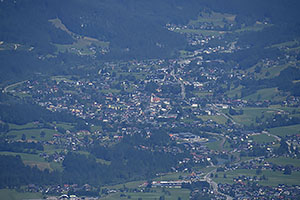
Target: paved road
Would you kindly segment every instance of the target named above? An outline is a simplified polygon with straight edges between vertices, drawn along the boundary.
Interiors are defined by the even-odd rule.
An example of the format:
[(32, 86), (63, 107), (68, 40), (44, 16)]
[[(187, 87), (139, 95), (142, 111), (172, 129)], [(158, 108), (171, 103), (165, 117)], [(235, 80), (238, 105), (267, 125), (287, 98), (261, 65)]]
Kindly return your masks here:
[(174, 79), (180, 84), (181, 88), (181, 93), (182, 99), (185, 99), (186, 95), (185, 88), (183, 81), (182, 81), (175, 76), (175, 73), (173, 69), (170, 74), (171, 74), (171, 77), (172, 75)]
[(220, 195), (225, 196), (227, 200), (231, 200), (234, 199), (230, 196), (226, 194), (222, 193), (218, 191), (218, 184), (211, 179), (210, 176), (211, 174), (216, 172), (216, 169), (213, 170), (209, 172), (204, 176), (204, 180), (208, 182), (211, 186), (213, 188), (213, 192), (216, 194)]
[(6, 86), (3, 90), (3, 92), (6, 93), (8, 92), (8, 88), (16, 86), (23, 83), (27, 81), (27, 80), (19, 82)]

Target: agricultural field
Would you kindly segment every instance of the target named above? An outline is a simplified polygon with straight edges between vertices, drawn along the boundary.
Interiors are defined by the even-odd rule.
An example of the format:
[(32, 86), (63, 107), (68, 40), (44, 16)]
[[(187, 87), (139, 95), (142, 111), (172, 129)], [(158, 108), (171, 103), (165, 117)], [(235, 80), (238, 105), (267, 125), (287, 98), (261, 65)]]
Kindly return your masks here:
[(269, 132), (272, 134), (282, 137), (288, 136), (289, 135), (300, 134), (300, 124), (298, 124), (296, 125), (286, 126), (273, 128), (269, 129)]
[(50, 162), (45, 161), (44, 159), (37, 154), (22, 153), (8, 152), (2, 151), (1, 150), (0, 155), (5, 155), (20, 156), (24, 164), (29, 166), (34, 167), (35, 166), (41, 170), (49, 169), (50, 171), (57, 170), (62, 171), (62, 167), (60, 163)]
[[(271, 114), (275, 112), (278, 110), (266, 108), (247, 107), (241, 109), (243, 110), (243, 114), (239, 115), (230, 115), (235, 122), (248, 126), (252, 124), (256, 124), (256, 118), (267, 117), (273, 115)], [(228, 110), (228, 109), (224, 110), (223, 111), (223, 112), (229, 115)]]
[(281, 95), (280, 94), (279, 90), (276, 88), (267, 88), (265, 89), (257, 90), (255, 93), (245, 97), (243, 97), (244, 100), (251, 101), (267, 101), (265, 100), (272, 101), (281, 101), (285, 100), (286, 97)]
[(203, 120), (204, 121), (212, 120), (213, 121), (219, 124), (225, 124), (227, 120), (223, 115), (215, 115), (213, 116), (203, 115), (201, 116), (196, 116), (199, 118)]
[(149, 191), (151, 192), (137, 192), (119, 193), (115, 193), (107, 196), (107, 197), (102, 198), (100, 199), (107, 200), (115, 200), (126, 199), (131, 198), (129, 199), (137, 200), (140, 198), (144, 200), (149, 200), (160, 199), (160, 197), (164, 197), (164, 199), (169, 200), (178, 200), (179, 198), (183, 200), (185, 200), (189, 199), (190, 191), (191, 190), (185, 189), (168, 189), (154, 188)]
[(261, 134), (259, 135), (251, 136), (250, 139), (251, 139), (256, 143), (261, 144), (275, 142), (276, 140), (274, 137), (266, 135), (267, 134)]
[(17, 192), (16, 190), (2, 189), (0, 191), (0, 195), (1, 199), (6, 200), (16, 200), (33, 199), (42, 199), (42, 194), (40, 193), (29, 193)]
[[(230, 171), (223, 173), (225, 172), (220, 172), (216, 173), (217, 177), (213, 178), (214, 181), (218, 183), (225, 183), (232, 184), (234, 183), (233, 178), (237, 178), (241, 176), (249, 177), (253, 179), (255, 176), (259, 179), (259, 177), (265, 176), (266, 180), (257, 180), (259, 184), (266, 186), (276, 186), (279, 184), (294, 185), (299, 184), (300, 176), (300, 172), (294, 172), (290, 175), (286, 175), (279, 171), (266, 170), (262, 170), (262, 174), (257, 174), (255, 170), (237, 169), (239, 170)], [(224, 178), (224, 174), (226, 174), (225, 176)]]
[(300, 159), (294, 158), (280, 157), (276, 157), (278, 158), (270, 158), (266, 160), (266, 161), (274, 164), (283, 166), (288, 165), (293, 165), (295, 167), (300, 167)]
[[(12, 137), (16, 140), (21, 140), (24, 134), (26, 136), (26, 140), (33, 141), (48, 141), (52, 139), (54, 134), (57, 134), (58, 132), (52, 129), (47, 129), (43, 128), (41, 129), (33, 129), (15, 130), (9, 131), (7, 134), (7, 136)], [(44, 136), (43, 134), (44, 132)]]

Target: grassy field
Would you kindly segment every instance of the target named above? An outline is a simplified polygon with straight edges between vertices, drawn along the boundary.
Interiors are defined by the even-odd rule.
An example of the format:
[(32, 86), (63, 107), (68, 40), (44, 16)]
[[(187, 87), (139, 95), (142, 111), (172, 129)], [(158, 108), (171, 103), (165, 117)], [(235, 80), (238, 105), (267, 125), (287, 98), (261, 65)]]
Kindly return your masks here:
[(293, 158), (279, 157), (277, 158), (270, 158), (265, 161), (267, 161), (271, 163), (283, 166), (288, 165), (292, 165), (296, 167), (300, 167), (300, 159)]
[(211, 150), (221, 150), (221, 146), (220, 146), (222, 142), (223, 141), (219, 139), (217, 140), (216, 141), (207, 143), (206, 146)]
[(209, 13), (202, 12), (200, 16), (195, 20), (191, 20), (189, 23), (189, 25), (196, 25), (200, 23), (211, 23), (215, 26), (217, 26), (224, 27), (225, 23), (224, 24), (224, 20), (231, 22), (231, 23), (234, 22), (236, 16), (231, 14), (227, 14), (219, 13), (215, 12)]
[(285, 100), (285, 97), (280, 95), (280, 93), (278, 89), (276, 88), (267, 88), (265, 89), (257, 90), (255, 93), (245, 97), (243, 97), (244, 100), (261, 101), (267, 100), (274, 101), (281, 101)]
[(232, 89), (225, 93), (229, 96), (227, 97), (234, 98), (236, 97), (239, 98), (241, 97), (241, 94), (242, 86), (240, 86), (234, 89)]
[(66, 52), (74, 53), (80, 55), (93, 55), (97, 52), (93, 49), (91, 49), (91, 45), (92, 46), (99, 48), (108, 48), (109, 46), (109, 42), (104, 42), (94, 38), (82, 36), (76, 34), (70, 31), (62, 22), (59, 18), (55, 18), (57, 19), (53, 19), (49, 20), (55, 27), (60, 29), (64, 31), (70, 35), (75, 41), (73, 44), (64, 45), (60, 44), (54, 44), (57, 48), (58, 52)]
[(196, 116), (199, 118), (203, 120), (204, 121), (212, 120), (213, 121), (219, 124), (225, 124), (227, 120), (223, 115), (219, 115), (209, 116), (203, 115), (205, 116)]
[(35, 166), (36, 166), (41, 170), (47, 169), (52, 170), (57, 170), (62, 171), (62, 165), (59, 163), (52, 162), (50, 163), (44, 160), (43, 158), (36, 154), (19, 153), (11, 152), (7, 152), (3, 151), (5, 152), (0, 152), (0, 155), (10, 155), (14, 156), (19, 155), (21, 158), (24, 164), (32, 167)]
[(25, 193), (17, 192), (16, 190), (2, 189), (0, 191), (0, 199), (3, 200), (15, 200), (32, 199), (42, 199), (42, 194), (40, 193)]
[(286, 135), (300, 134), (300, 124), (296, 124), (298, 125), (286, 126), (273, 128), (269, 129), (269, 131), (270, 133), (278, 136), (283, 137), (288, 136)]
[(37, 128), (38, 126), (38, 125), (33, 123), (29, 123), (24, 125), (20, 125), (14, 124), (9, 123), (9, 129), (20, 130), (24, 129), (28, 129), (32, 128), (30, 129)]
[[(263, 115), (266, 117), (270, 116), (272, 113), (276, 111), (276, 110), (271, 109), (267, 108), (266, 108), (247, 107), (242, 109), (243, 110), (243, 114), (241, 115), (235, 115), (230, 117), (234, 118), (232, 119), (238, 123), (243, 124), (248, 126), (252, 124), (256, 124), (256, 117), (260, 117), (259, 118)], [(223, 110), (224, 113), (228, 113), (228, 110)]]
[(267, 134), (262, 134), (258, 135), (252, 136), (249, 138), (251, 139), (255, 142), (259, 144), (274, 142), (277, 140), (274, 138), (274, 137), (266, 135)]
[(159, 181), (165, 181), (178, 180), (180, 176), (188, 176), (189, 174), (190, 173), (179, 172), (177, 173), (172, 173), (160, 176), (157, 177), (152, 180)]
[(177, 30), (174, 32), (183, 33), (199, 34), (199, 35), (201, 34), (205, 36), (219, 36), (226, 33), (225, 31), (219, 31), (209, 30), (193, 29), (180, 29), (182, 30)]
[(256, 174), (256, 170), (240, 169), (232, 171), (228, 172), (225, 172), (226, 176), (226, 178), (224, 178), (224, 173), (222, 172), (218, 173), (217, 172), (218, 176), (217, 178), (213, 178), (215, 182), (220, 183), (227, 183), (232, 184), (233, 182), (233, 178), (237, 178), (239, 176), (253, 177), (255, 176), (259, 177), (264, 175), (268, 179), (266, 180), (259, 180), (258, 183), (262, 185), (269, 186), (277, 186), (278, 184), (295, 185), (299, 185), (300, 183), (300, 172), (293, 172), (292, 175), (284, 175), (283, 172), (268, 170), (264, 170), (263, 169), (262, 174), (258, 175)]
[[(10, 131), (6, 134), (9, 136), (14, 136), (15, 138), (15, 140), (21, 140), (23, 134), (25, 134), (27, 140), (40, 141), (48, 141), (52, 139), (53, 135), (58, 133), (54, 130), (50, 129), (27, 129), (25, 130), (16, 130)], [(41, 137), (40, 133), (42, 132), (42, 131), (46, 133), (44, 137)]]
[[(162, 196), (164, 196), (166, 200), (178, 200), (179, 196), (182, 200), (188, 200), (189, 198), (190, 191), (186, 189), (165, 189), (163, 192), (163, 189), (158, 188), (154, 188), (153, 187), (152, 192), (144, 193), (145, 192), (134, 193), (115, 193), (108, 196), (104, 198), (100, 198), (102, 199), (109, 200), (113, 200), (128, 199), (128, 196), (130, 196), (130, 199), (134, 200), (138, 200), (138, 198), (142, 198), (144, 200), (153, 200), (157, 199), (157, 200)], [(125, 195), (124, 197), (120, 197), (121, 194)]]

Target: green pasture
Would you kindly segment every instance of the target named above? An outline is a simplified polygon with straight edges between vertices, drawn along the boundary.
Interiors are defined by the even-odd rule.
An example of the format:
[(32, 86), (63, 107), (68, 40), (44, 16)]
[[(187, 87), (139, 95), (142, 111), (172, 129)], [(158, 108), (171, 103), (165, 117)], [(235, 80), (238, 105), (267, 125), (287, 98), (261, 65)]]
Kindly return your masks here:
[(276, 157), (278, 158), (270, 158), (266, 160), (268, 162), (279, 165), (283, 166), (288, 165), (293, 165), (295, 167), (300, 167), (300, 159), (294, 158), (280, 157)]
[(204, 121), (212, 120), (213, 121), (219, 124), (225, 124), (227, 122), (227, 118), (226, 118), (222, 115), (215, 115), (207, 116), (209, 115), (205, 115), (201, 116), (196, 116), (199, 118), (203, 120)]
[(28, 193), (18, 192), (15, 190), (5, 189), (1, 189), (0, 192), (0, 199), (5, 200), (16, 200), (33, 199), (42, 199), (42, 194), (40, 193)]
[[(243, 114), (241, 115), (231, 115), (232, 119), (238, 123), (249, 126), (250, 125), (253, 123), (254, 124), (256, 124), (256, 120), (257, 116), (259, 119), (263, 114), (266, 118), (269, 114), (269, 117), (273, 112), (277, 111), (267, 108), (247, 107), (244, 108), (242, 108), (243, 112)], [(223, 110), (224, 113), (228, 113), (228, 110)]]
[[(15, 138), (15, 140), (21, 140), (23, 134), (25, 134), (27, 140), (40, 141), (48, 141), (52, 139), (53, 138), (53, 134), (57, 134), (58, 133), (54, 130), (50, 129), (46, 129), (42, 128), (44, 129), (35, 129), (17, 130), (10, 131), (6, 134), (9, 136), (14, 136)], [(42, 136), (40, 134), (42, 131), (46, 133), (44, 137), (40, 137)]]
[(254, 93), (248, 96), (242, 98), (245, 100), (256, 101), (263, 101), (267, 100), (272, 101), (281, 101), (285, 100), (285, 97), (281, 95), (280, 94), (279, 90), (276, 88), (267, 88), (259, 90), (258, 90)]
[(50, 163), (46, 161), (41, 157), (37, 154), (18, 153), (12, 152), (8, 152), (2, 151), (4, 152), (0, 152), (0, 155), (9, 155), (14, 156), (19, 155), (21, 158), (24, 164), (32, 167), (35, 166), (36, 166), (41, 170), (47, 169), (52, 170), (57, 170), (62, 171), (62, 167), (60, 163), (50, 162), (52, 163)]
[(267, 134), (261, 134), (259, 135), (251, 136), (250, 139), (259, 144), (268, 143), (275, 142), (276, 140), (274, 137), (266, 135)]
[(273, 128), (269, 129), (269, 131), (270, 133), (278, 136), (283, 137), (290, 135), (296, 134), (300, 134), (300, 124), (296, 124), (298, 125), (285, 126)]
[[(109, 195), (106, 197), (100, 199), (111, 200), (115, 200), (128, 199), (128, 196), (130, 196), (130, 199), (134, 200), (138, 200), (140, 198), (143, 200), (153, 200), (157, 199), (157, 200), (162, 196), (164, 196), (166, 200), (178, 200), (179, 196), (182, 200), (187, 200), (189, 199), (190, 191), (187, 189), (165, 189), (163, 192), (163, 189), (159, 188), (152, 188), (151, 191), (153, 192), (141, 192), (129, 193), (131, 192), (125, 193), (116, 193)], [(121, 194), (125, 195), (123, 196), (125, 197), (120, 197)]]
[[(240, 176), (244, 176), (253, 178), (255, 175), (258, 179), (259, 178), (264, 175), (266, 178), (266, 180), (258, 180), (258, 183), (262, 185), (269, 186), (277, 186), (278, 184), (295, 185), (299, 185), (300, 183), (300, 172), (292, 172), (292, 174), (291, 175), (287, 175), (283, 174), (284, 173), (280, 171), (264, 170), (263, 170), (261, 174), (257, 175), (256, 170), (242, 169), (238, 169), (238, 170), (216, 173), (218, 174), (218, 178), (213, 178), (214, 181), (218, 183), (227, 183), (232, 184), (233, 182), (233, 178), (237, 178)], [(224, 178), (224, 174), (226, 174), (226, 178)]]

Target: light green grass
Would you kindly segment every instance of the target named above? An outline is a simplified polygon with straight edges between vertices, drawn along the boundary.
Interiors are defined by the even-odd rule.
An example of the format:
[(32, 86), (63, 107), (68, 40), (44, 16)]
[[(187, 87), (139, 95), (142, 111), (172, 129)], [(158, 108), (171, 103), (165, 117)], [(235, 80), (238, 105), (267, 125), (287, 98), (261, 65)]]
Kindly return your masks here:
[(281, 96), (279, 90), (276, 88), (267, 88), (265, 89), (257, 90), (255, 93), (245, 97), (243, 97), (244, 100), (261, 101), (269, 100), (270, 101), (281, 101), (285, 100), (285, 96)]
[(120, 189), (124, 188), (124, 186), (127, 188), (132, 189), (137, 188), (142, 184), (148, 181), (142, 180), (140, 181), (133, 181), (122, 184), (119, 184), (111, 186), (107, 186), (106, 188), (115, 189)]
[[(53, 138), (53, 134), (57, 134), (58, 133), (54, 130), (50, 129), (28, 129), (24, 130), (18, 130), (10, 131), (6, 134), (9, 136), (16, 136), (15, 139), (16, 140), (20, 140), (22, 138), (22, 134), (25, 134), (27, 140), (40, 141), (48, 141), (52, 139)], [(41, 137), (40, 134), (43, 130), (46, 134), (44, 138)]]
[(220, 147), (222, 140), (218, 139), (217, 141), (207, 143), (206, 146), (211, 150), (221, 150), (221, 145)]
[(259, 144), (274, 142), (277, 140), (274, 138), (274, 137), (266, 135), (267, 134), (261, 134), (259, 135), (251, 136), (250, 139)]
[(0, 155), (10, 155), (14, 156), (19, 155), (22, 159), (23, 161), (36, 162), (44, 162), (44, 159), (39, 156), (40, 155), (34, 154), (20, 153), (10, 152), (2, 151), (1, 150)]
[(189, 25), (196, 25), (200, 23), (211, 23), (215, 26), (225, 27), (224, 26), (225, 24), (223, 20), (225, 20), (231, 22), (231, 23), (234, 22), (235, 18), (235, 15), (228, 14), (224, 13), (225, 14), (221, 13), (213, 12), (209, 14), (209, 13), (202, 12), (200, 16), (195, 20), (191, 20), (189, 23)]
[(16, 190), (2, 189), (0, 191), (0, 199), (5, 200), (15, 200), (32, 199), (42, 199), (42, 194), (40, 193), (25, 193), (17, 192)]
[(225, 124), (227, 120), (223, 115), (217, 115), (209, 116), (203, 115), (205, 116), (196, 116), (199, 118), (203, 120), (204, 121), (212, 120), (213, 121), (219, 124)]
[(265, 161), (267, 161), (271, 163), (283, 166), (288, 165), (292, 165), (296, 167), (300, 167), (300, 159), (293, 158), (279, 157), (277, 158), (270, 158)]
[(172, 173), (160, 176), (157, 177), (152, 180), (161, 181), (168, 181), (175, 180), (179, 180), (179, 177), (182, 176), (188, 176), (189, 174), (190, 173), (179, 172), (177, 173)]
[(50, 163), (44, 160), (43, 158), (36, 154), (19, 153), (11, 152), (0, 152), (0, 155), (9, 155), (14, 156), (19, 155), (21, 158), (24, 164), (32, 167), (35, 166), (37, 166), (40, 170), (49, 169), (50, 171), (55, 170), (57, 170), (62, 171), (62, 167), (61, 163), (57, 163), (53, 162)]
[[(153, 200), (157, 199), (157, 200), (162, 196), (164, 196), (166, 200), (178, 200), (178, 199), (180, 196), (182, 200), (188, 200), (189, 198), (190, 191), (187, 189), (165, 189), (166, 192), (164, 193), (162, 189), (158, 188), (152, 188), (151, 190), (154, 192), (142, 193), (144, 192), (134, 193), (123, 193), (123, 195), (124, 194), (131, 197), (132, 200), (138, 200), (136, 199), (141, 198), (144, 200)], [(128, 197), (120, 197), (120, 194), (122, 194), (122, 193), (116, 193), (114, 194), (107, 196), (109, 197), (102, 198), (100, 199), (111, 200), (115, 200), (128, 199)], [(170, 194), (170, 195), (167, 193), (168, 191)]]
[(20, 125), (14, 124), (9, 123), (9, 129), (14, 129), (19, 130), (24, 129), (37, 128), (38, 126), (38, 125), (33, 123), (29, 123), (24, 125)]
[(53, 123), (58, 127), (60, 127), (65, 129), (66, 130), (70, 130), (74, 128), (74, 126), (70, 123), (66, 123), (60, 122), (58, 123)]
[(102, 127), (100, 126), (91, 126), (91, 132), (100, 131), (102, 131)]
[(253, 177), (255, 176), (260, 177), (264, 175), (268, 179), (266, 180), (259, 180), (258, 183), (262, 185), (269, 186), (277, 186), (278, 184), (295, 185), (299, 185), (300, 183), (300, 172), (292, 172), (292, 175), (284, 175), (283, 172), (279, 171), (273, 172), (275, 171), (268, 170), (264, 170), (263, 169), (262, 174), (258, 175), (256, 174), (256, 170), (240, 169), (237, 170), (225, 172), (227, 178), (223, 178), (223, 176), (224, 172), (218, 173), (218, 178), (213, 178), (215, 182), (220, 183), (227, 183), (232, 184), (233, 182), (233, 178), (237, 178), (239, 176), (246, 176)]
[[(234, 118), (232, 119), (238, 123), (249, 126), (250, 125), (253, 123), (254, 124), (256, 124), (256, 117), (260, 117), (264, 114), (266, 118), (269, 114), (270, 116), (274, 110), (272, 110), (268, 108), (263, 108), (249, 107), (245, 107), (247, 108), (242, 108), (242, 109), (244, 113), (241, 115), (234, 115), (230, 117)], [(224, 113), (228, 113), (228, 110), (223, 110)]]
[(236, 97), (239, 98), (241, 97), (241, 92), (243, 87), (241, 86), (237, 86), (239, 87), (230, 90), (225, 93), (229, 96), (227, 97), (234, 98)]
[(273, 26), (274, 25), (268, 24), (256, 24), (258, 23), (255, 24), (251, 26), (246, 26), (240, 29), (234, 31), (238, 33), (249, 31), (260, 31), (264, 29), (265, 28)]
[(296, 124), (298, 125), (286, 126), (273, 128), (269, 129), (269, 131), (270, 133), (278, 136), (283, 137), (288, 136), (286, 135), (300, 134), (300, 124)]
[(174, 32), (183, 33), (199, 34), (199, 35), (201, 34), (205, 36), (218, 36), (222, 35), (226, 33), (225, 31), (219, 31), (209, 30), (193, 29), (180, 29), (182, 30), (177, 30)]

